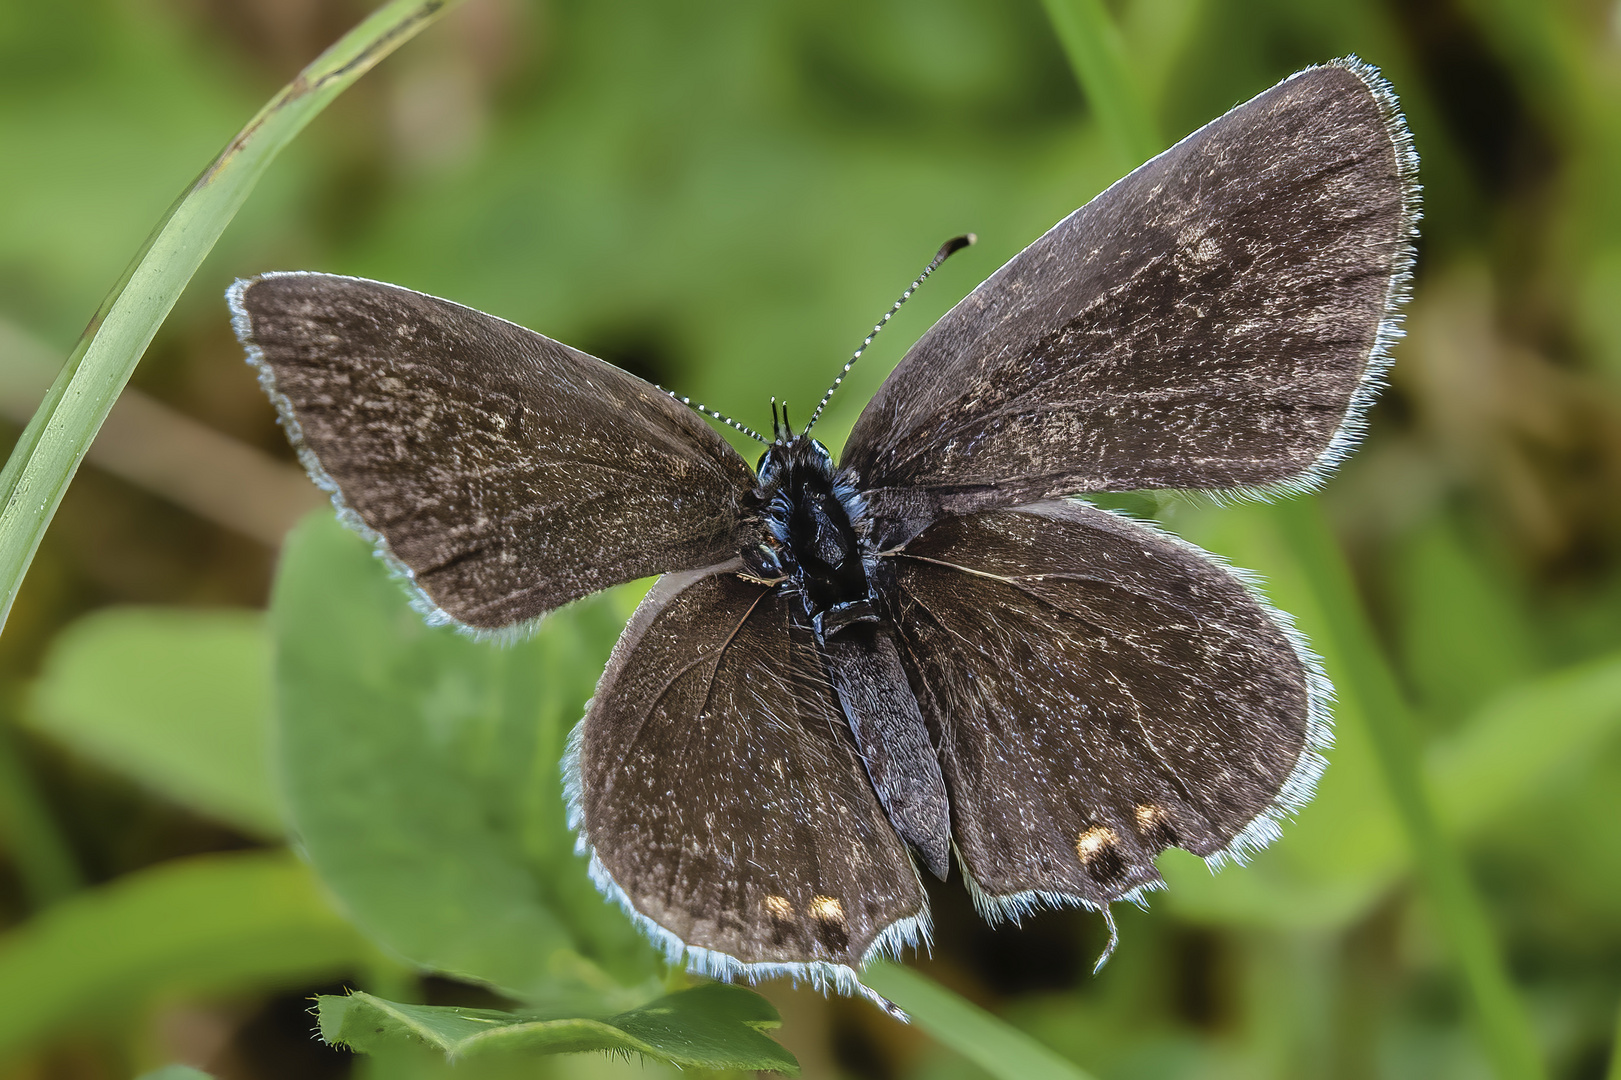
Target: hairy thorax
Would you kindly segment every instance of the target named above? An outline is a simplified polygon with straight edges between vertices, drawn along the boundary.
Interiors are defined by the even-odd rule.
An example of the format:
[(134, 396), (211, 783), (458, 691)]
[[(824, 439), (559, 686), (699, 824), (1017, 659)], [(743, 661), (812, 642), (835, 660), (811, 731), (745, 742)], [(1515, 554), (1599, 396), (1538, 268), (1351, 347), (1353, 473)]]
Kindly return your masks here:
[(861, 495), (838, 475), (826, 446), (802, 435), (772, 444), (758, 462), (758, 485), (753, 494), (762, 528), (760, 542), (741, 552), (747, 575), (766, 583), (781, 583), (799, 594), (818, 640), (827, 640), (853, 624), (878, 620), (874, 574), (877, 565), (869, 543), (870, 527)]

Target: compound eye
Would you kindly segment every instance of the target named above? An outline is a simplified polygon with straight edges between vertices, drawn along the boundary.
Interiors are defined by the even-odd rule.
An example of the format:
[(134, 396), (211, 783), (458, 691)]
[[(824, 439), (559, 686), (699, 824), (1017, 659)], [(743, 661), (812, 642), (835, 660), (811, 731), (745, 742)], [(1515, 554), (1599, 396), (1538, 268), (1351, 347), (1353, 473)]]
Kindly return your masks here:
[(769, 485), (780, 469), (781, 460), (776, 447), (769, 447), (760, 457), (756, 467), (757, 477), (762, 485)]
[(793, 511), (792, 503), (784, 493), (778, 492), (762, 511), (762, 518), (770, 532), (778, 541), (787, 542), (790, 519)]

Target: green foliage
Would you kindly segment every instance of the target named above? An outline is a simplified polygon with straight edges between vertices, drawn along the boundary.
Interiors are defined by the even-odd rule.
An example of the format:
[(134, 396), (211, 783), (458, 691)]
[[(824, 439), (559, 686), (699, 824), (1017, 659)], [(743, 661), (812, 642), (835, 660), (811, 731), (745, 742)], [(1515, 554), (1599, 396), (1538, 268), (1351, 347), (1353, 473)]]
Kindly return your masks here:
[(1435, 743), (1428, 754), (1429, 771), (1440, 811), (1456, 830), (1483, 834), (1521, 804), (1545, 792), (1571, 765), (1603, 752), (1621, 729), (1621, 655), (1610, 655), (1512, 685), (1475, 712), (1457, 737)]
[(229, 993), (250, 987), (292, 987), (345, 974), (368, 962), (375, 951), (331, 907), (305, 867), (283, 853), (204, 856), (151, 869), (64, 901), (0, 941), (0, 984), (14, 989), (0, 1013), (0, 1055), (64, 1030), (92, 1026), (158, 996)]
[(264, 837), (281, 836), (280, 803), (267, 768), (270, 731), (270, 648), (262, 614), (243, 611), (189, 611), (174, 609), (108, 609), (81, 620), (52, 643), (25, 717), (33, 728), (199, 812)]
[(82, 874), (63, 832), (43, 800), (37, 784), (22, 762), (12, 733), (0, 727), (0, 829), (24, 891), (33, 906), (42, 907), (61, 899), (83, 886)]
[(534, 639), (505, 648), (478, 643), (447, 628), (428, 628), (364, 542), (325, 513), (312, 517), (288, 539), (272, 605), (281, 760), (291, 819), (311, 861), (360, 925), (394, 951), (426, 967), (480, 981), (522, 997), (544, 996), (562, 979), (607, 986), (598, 965), (629, 983), (653, 974), (652, 951), (588, 881), (565, 824), (558, 760), (623, 619), (603, 597), (554, 615)]
[(760, 1070), (799, 1075), (794, 1058), (761, 1032), (781, 1026), (778, 1012), (755, 993), (723, 984), (710, 984), (661, 997), (639, 1008), (598, 1019), (550, 1019), (533, 1015), (482, 1009), (407, 1005), (383, 1000), (363, 993), (318, 998), (321, 1033), (328, 1041), (365, 1052), (384, 1051), (415, 1043), (425, 1045), (453, 1059), (538, 1055), (590, 1051), (631, 1054), (684, 1067)]
[(1129, 169), (1163, 149), (1126, 54), (1125, 45), (1102, 0), (1042, 0), (1090, 105), (1097, 111), (1101, 125), (1108, 131), (1123, 167)]
[(1540, 642), (1525, 619), (1519, 598), (1503, 587), (1502, 574), (1466, 546), (1454, 520), (1441, 516), (1411, 535), (1396, 556), (1392, 582), (1399, 591), (1399, 631), (1401, 654), (1413, 695), (1429, 717), (1444, 728), (1454, 724), (1493, 694), (1533, 676), (1543, 665)]
[[(873, 980), (915, 1014), (910, 1033), (854, 1006), (789, 1008), (783, 1041), (880, 1047), (888, 1061), (863, 1073), (974, 1077), (1082, 1062), (1096, 1076), (1479, 1075), (1493, 1069), (1460, 987), (1486, 1003), (1498, 1071), (1525, 1070), (1528, 1045), (1559, 1076), (1614, 1075), (1621, 948), (1621, 579), (1617, 575), (1615, 374), (1621, 371), (1621, 126), (1607, 9), (1471, 0), (1437, 18), (1380, 5), (1196, 0), (1086, 0), (664, 5), (611, 0), (589, 4), (467, 6), (461, 28), (428, 35), (285, 154), (176, 309), (143, 376), (171, 400), (240, 435), (266, 413), (226, 331), (218, 291), (237, 273), (306, 266), (392, 279), (498, 312), (677, 386), (748, 421), (772, 394), (806, 402), (942, 238), (972, 228), (983, 242), (943, 268), (856, 369), (820, 430), (836, 437), (916, 333), (1008, 255), (1147, 153), (1301, 65), (1352, 51), (1382, 66), (1401, 95), (1425, 162), (1425, 248), (1411, 328), (1370, 442), (1319, 500), (1341, 535), (1330, 539), (1303, 505), (1215, 507), (1136, 499), (1187, 536), (1262, 574), (1277, 606), (1296, 614), (1339, 687), (1336, 746), (1318, 796), (1249, 867), (1211, 875), (1199, 859), (1168, 852), (1151, 913), (1121, 911), (1122, 949), (1100, 976), (1004, 984), (1023, 940), (1096, 932), (1095, 918), (1053, 915), (970, 948), (944, 902), (935, 962), (1011, 1025), (890, 967)], [(113, 612), (75, 625), (49, 646), (41, 676), (16, 711), (27, 732), (0, 732), (0, 836), (33, 915), (0, 896), (16, 927), (0, 944), (8, 1056), (70, 1030), (135, 1031), (157, 1001), (266, 993), (351, 974), (373, 995), (328, 1000), (355, 1016), (446, 1016), (413, 1000), (462, 1000), (391, 969), (329, 910), (299, 864), (257, 854), (178, 862), (83, 891), (83, 883), (193, 846), (145, 847), (154, 804), (97, 809), (100, 768), (254, 838), (294, 837), (355, 927), (396, 956), (518, 995), (510, 1017), (613, 1017), (662, 993), (649, 950), (586, 882), (561, 819), (556, 761), (627, 607), (619, 597), (561, 612), (534, 641), (500, 649), (424, 628), (355, 540), (314, 522), (289, 550), (273, 625), (219, 610)], [(168, 200), (264, 94), (318, 48), (301, 23), (266, 33), (222, 9), (70, 0), (0, 13), (0, 186), (0, 315), (65, 344)], [(174, 544), (202, 584), (133, 580), (171, 536), (127, 524), (116, 493), (57, 523), (6, 640), (15, 655), (92, 603), (254, 601), (261, 564), (222, 587), (213, 549)], [(151, 248), (152, 289), (104, 325), (62, 429), (26, 431), (21, 454), (70, 456), (223, 219), (213, 215), (174, 260)], [(448, 1066), (441, 1048), (395, 1059), (390, 1040), (370, 1076), (593, 1075), (614, 1060), (491, 1053)], [(1476, 323), (1441, 309), (1436, 292), (1465, 265), (1485, 284)], [(8, 522), (50, 507), (56, 480), (12, 487)], [(86, 777), (38, 746), (36, 736), (98, 764)], [(423, 134), (466, 136), (450, 154), (411, 142)], [(283, 643), (273, 714), (268, 635)], [(265, 718), (275, 716), (277, 769), (263, 758)], [(103, 531), (135, 550), (95, 556)]]

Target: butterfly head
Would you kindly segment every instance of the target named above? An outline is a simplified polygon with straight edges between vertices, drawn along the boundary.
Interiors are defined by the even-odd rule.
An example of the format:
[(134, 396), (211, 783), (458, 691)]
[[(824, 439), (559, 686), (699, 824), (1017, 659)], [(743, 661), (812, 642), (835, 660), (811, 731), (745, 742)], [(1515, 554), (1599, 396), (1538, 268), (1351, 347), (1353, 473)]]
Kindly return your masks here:
[(840, 475), (826, 446), (808, 436), (836, 390), (874, 338), (930, 274), (950, 255), (976, 242), (972, 233), (949, 240), (872, 330), (821, 399), (802, 431), (794, 433), (785, 408), (772, 398), (773, 438), (756, 466), (757, 485), (752, 495), (762, 526), (757, 543), (741, 552), (746, 575), (762, 583), (781, 584), (799, 593), (818, 637), (831, 636), (853, 623), (875, 621), (875, 596), (868, 574), (873, 558), (871, 527), (863, 497), (846, 476)]
[(741, 553), (749, 576), (765, 582), (783, 583), (802, 595), (807, 615), (814, 620), (827, 610), (868, 598), (870, 591), (866, 570), (866, 518), (864, 502), (854, 488), (841, 480), (828, 447), (802, 433), (793, 436), (779, 426), (779, 440), (769, 445), (757, 466), (757, 485), (752, 495), (763, 527), (759, 544)]

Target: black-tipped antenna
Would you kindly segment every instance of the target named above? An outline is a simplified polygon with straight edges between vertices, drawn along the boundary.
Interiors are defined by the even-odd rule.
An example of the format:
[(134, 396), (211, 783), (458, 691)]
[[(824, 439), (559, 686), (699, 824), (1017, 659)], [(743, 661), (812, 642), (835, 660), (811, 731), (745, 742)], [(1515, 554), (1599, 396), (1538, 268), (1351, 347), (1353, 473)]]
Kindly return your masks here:
[(711, 409), (701, 404), (693, 402), (690, 398), (675, 393), (659, 385), (658, 389), (690, 408), (723, 423), (762, 444), (769, 444), (769, 441), (750, 428), (717, 411)]
[(951, 255), (975, 243), (977, 239), (975, 234), (971, 233), (955, 237), (943, 244), (929, 264), (878, 322), (844, 366), (818, 404), (805, 428), (800, 434), (807, 434), (818, 420), (831, 398), (864, 352), (893, 316), (931, 274)]

